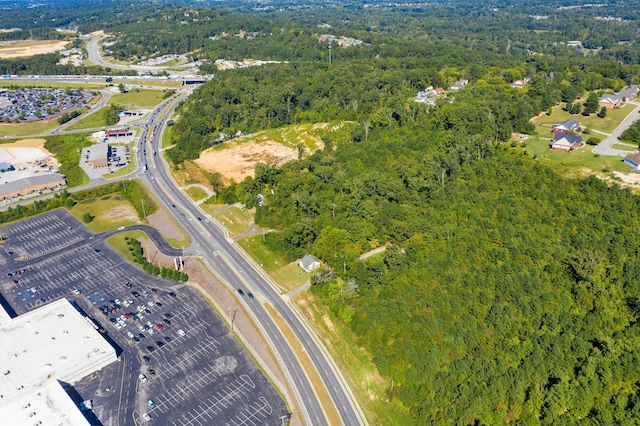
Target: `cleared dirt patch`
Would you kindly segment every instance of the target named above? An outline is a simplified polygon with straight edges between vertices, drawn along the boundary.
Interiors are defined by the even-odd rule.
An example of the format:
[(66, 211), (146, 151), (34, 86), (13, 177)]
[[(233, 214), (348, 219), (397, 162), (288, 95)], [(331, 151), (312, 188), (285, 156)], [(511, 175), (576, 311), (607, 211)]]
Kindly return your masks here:
[(297, 150), (292, 148), (287, 147), (275, 141), (268, 140), (255, 143), (230, 145), (223, 150), (217, 149), (209, 149), (203, 152), (195, 162), (205, 170), (211, 173), (219, 173), (228, 181), (233, 178), (236, 182), (242, 181), (245, 177), (254, 175), (254, 166), (258, 163), (271, 163), (282, 164), (297, 158)]
[(66, 41), (44, 41), (27, 40), (23, 41), (16, 41), (0, 43), (0, 58), (6, 59), (20, 57), (28, 57), (39, 54), (53, 53), (65, 49), (65, 46), (70, 42)]

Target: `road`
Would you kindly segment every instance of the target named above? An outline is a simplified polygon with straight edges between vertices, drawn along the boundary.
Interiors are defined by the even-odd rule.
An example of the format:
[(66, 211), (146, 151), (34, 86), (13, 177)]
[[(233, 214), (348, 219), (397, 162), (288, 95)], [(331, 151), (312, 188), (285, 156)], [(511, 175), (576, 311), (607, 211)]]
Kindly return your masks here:
[[(277, 354), (295, 392), (306, 423), (312, 425), (329, 424), (314, 390), (314, 386), (309, 380), (296, 355), (262, 304), (263, 301), (269, 303), (287, 323), (297, 337), (315, 366), (333, 400), (344, 424), (349, 425), (366, 424), (366, 419), (337, 368), (324, 348), (285, 299), (269, 282), (256, 266), (250, 262), (226, 236), (218, 226), (201, 220), (203, 215), (175, 184), (169, 174), (167, 165), (150, 152), (159, 151), (162, 129), (177, 104), (177, 101), (164, 117), (159, 117), (156, 109), (151, 117), (151, 124), (155, 125), (155, 130), (149, 147), (138, 151), (139, 162), (149, 164), (149, 171), (141, 176), (141, 180), (148, 186), (193, 239), (193, 243), (189, 251), (198, 255), (206, 261), (218, 275), (234, 289), (243, 288), (255, 294), (255, 299), (242, 298), (263, 329), (265, 336), (269, 338)], [(146, 129), (140, 139), (144, 143), (146, 136)]]
[(111, 37), (107, 35), (99, 37), (87, 41), (87, 51), (89, 60), (95, 64), (103, 67), (121, 70), (133, 70), (156, 73), (157, 72), (161, 72), (169, 69), (169, 67), (161, 66), (124, 65), (122, 65), (104, 61), (99, 52), (99, 42), (109, 37)]
[[(67, 122), (59, 126), (50, 132), (49, 134), (53, 135), (57, 134), (61, 134), (65, 133), (64, 129), (87, 117), (88, 116), (95, 113), (105, 106), (111, 96), (112, 92), (108, 90), (100, 90), (101, 96), (100, 100), (92, 106), (90, 110)], [(86, 132), (86, 129), (82, 129), (82, 132)]]
[(625, 118), (616, 128), (613, 132), (609, 135), (599, 144), (593, 149), (593, 153), (608, 156), (627, 156), (630, 152), (613, 148), (613, 144), (619, 143), (619, 138), (624, 131), (632, 125), (635, 121), (640, 120), (640, 104), (632, 102), (627, 102), (630, 104), (636, 105), (636, 108), (630, 113)]
[[(152, 153), (160, 151), (162, 130), (180, 102), (191, 94), (193, 87), (182, 90), (156, 107), (146, 120), (138, 125), (143, 128), (135, 149), (139, 165), (148, 164), (148, 172), (139, 168), (127, 176), (108, 181), (115, 182), (136, 177), (140, 179), (189, 234), (193, 242), (187, 254), (196, 255), (203, 259), (218, 276), (233, 289), (244, 288), (246, 292), (252, 292), (256, 298), (241, 298), (261, 329), (262, 334), (274, 352), (297, 402), (301, 417), (307, 425), (328, 425), (329, 423), (315, 390), (320, 384), (311, 382), (298, 358), (263, 304), (268, 303), (290, 327), (314, 365), (333, 401), (344, 425), (367, 425), (366, 418), (337, 367), (317, 336), (310, 331), (310, 327), (288, 302), (289, 298), (279, 293), (258, 265), (252, 263), (232, 241), (226, 237), (222, 227), (198, 219), (204, 216), (197, 207), (176, 185), (170, 175), (166, 162), (159, 156)], [(106, 180), (98, 179), (82, 187), (73, 188), (73, 192), (105, 184)], [(147, 142), (149, 129), (154, 129), (151, 141)], [(170, 109), (163, 111), (170, 104)]]

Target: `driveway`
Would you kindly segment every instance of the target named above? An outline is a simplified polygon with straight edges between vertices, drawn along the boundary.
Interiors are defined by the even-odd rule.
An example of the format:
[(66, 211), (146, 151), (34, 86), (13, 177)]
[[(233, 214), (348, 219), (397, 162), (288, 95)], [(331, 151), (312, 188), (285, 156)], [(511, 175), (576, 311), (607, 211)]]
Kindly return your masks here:
[(593, 153), (596, 154), (611, 156), (626, 156), (631, 152), (615, 149), (614, 150), (613, 145), (619, 142), (620, 135), (636, 121), (640, 119), (640, 104), (633, 102), (627, 102), (637, 107), (628, 114), (625, 118), (610, 135), (609, 135), (599, 144), (593, 149)]

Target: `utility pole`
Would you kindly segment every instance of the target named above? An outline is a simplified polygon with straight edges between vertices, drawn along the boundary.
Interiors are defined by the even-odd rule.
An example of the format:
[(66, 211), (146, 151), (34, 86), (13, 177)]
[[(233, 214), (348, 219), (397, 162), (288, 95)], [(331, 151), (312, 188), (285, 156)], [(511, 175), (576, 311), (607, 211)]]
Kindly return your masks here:
[(329, 52), (329, 62), (331, 65), (332, 61), (332, 46), (330, 41), (328, 46)]

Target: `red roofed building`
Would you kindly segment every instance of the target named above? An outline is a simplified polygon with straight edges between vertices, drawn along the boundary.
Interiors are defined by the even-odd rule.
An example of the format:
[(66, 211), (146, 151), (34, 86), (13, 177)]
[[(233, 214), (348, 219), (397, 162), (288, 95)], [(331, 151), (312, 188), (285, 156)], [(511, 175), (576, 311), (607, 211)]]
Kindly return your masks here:
[(132, 136), (133, 132), (129, 129), (121, 129), (119, 130), (114, 130), (106, 131), (105, 133), (105, 137), (109, 138), (110, 137), (116, 137), (114, 138)]

